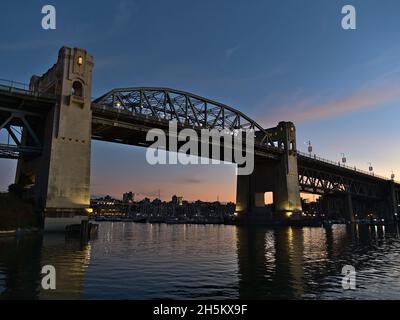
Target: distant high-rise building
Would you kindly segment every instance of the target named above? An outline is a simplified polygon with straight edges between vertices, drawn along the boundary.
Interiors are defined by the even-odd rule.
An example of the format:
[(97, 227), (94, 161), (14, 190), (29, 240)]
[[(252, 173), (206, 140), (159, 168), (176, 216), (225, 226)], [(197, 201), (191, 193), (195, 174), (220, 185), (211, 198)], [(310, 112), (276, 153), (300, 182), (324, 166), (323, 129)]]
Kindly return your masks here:
[(179, 196), (179, 197), (175, 195), (172, 196), (172, 200), (171, 202), (175, 205), (180, 205), (180, 207), (183, 203), (183, 199), (184, 200), (183, 196)]
[(126, 203), (133, 203), (134, 201), (134, 193), (132, 192), (126, 192), (128, 193), (124, 193), (123, 196), (123, 202)]

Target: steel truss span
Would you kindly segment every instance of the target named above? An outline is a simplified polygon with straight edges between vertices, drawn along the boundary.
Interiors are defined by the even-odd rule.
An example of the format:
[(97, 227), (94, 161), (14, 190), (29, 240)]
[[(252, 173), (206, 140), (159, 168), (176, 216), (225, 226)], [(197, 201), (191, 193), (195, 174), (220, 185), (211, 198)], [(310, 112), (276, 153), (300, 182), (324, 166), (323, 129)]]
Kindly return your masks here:
[(157, 120), (177, 121), (178, 125), (197, 129), (208, 128), (206, 129), (228, 130), (233, 133), (236, 130), (252, 130), (257, 133), (257, 142), (267, 147), (277, 148), (271, 140), (271, 135), (260, 125), (241, 112), (231, 107), (209, 99), (186, 92), (167, 88), (139, 87), (137, 88), (129, 88), (115, 89), (92, 102), (96, 106), (131, 114), (143, 116)]
[(301, 191), (313, 193), (322, 195), (334, 192), (347, 193), (356, 196), (372, 198), (379, 198), (380, 194), (379, 184), (359, 180), (355, 177), (348, 177), (336, 174), (326, 171), (318, 170), (310, 168), (302, 168), (300, 165), (299, 170), (299, 184)]

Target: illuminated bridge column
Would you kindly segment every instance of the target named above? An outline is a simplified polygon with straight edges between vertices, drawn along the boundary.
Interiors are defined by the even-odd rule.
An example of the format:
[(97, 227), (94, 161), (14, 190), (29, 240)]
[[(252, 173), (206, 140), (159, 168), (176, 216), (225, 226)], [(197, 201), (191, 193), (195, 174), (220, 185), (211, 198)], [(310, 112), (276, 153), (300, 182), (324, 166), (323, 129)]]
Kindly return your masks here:
[(273, 196), (274, 218), (281, 219), (287, 218), (302, 212), (298, 174), (296, 145), (295, 128), (292, 122), (280, 122), (276, 128), (268, 129), (269, 132), (272, 133), (272, 137), (285, 151), (280, 155), (278, 159), (260, 158), (256, 159), (253, 173), (249, 176), (237, 176), (237, 194), (236, 213), (240, 219), (246, 215), (250, 215), (266, 212), (264, 202), (261, 206), (261, 194), (262, 198), (265, 192), (272, 192)]
[(296, 130), (295, 125), (291, 122), (280, 122), (277, 127), (268, 129), (268, 132), (272, 135), (272, 139), (282, 148), (284, 149), (284, 152), (276, 166), (268, 168), (268, 170), (273, 170), (274, 174), (273, 196), (274, 208), (276, 216), (282, 218), (301, 214), (302, 210), (299, 182), (296, 137)]
[(297, 154), (293, 153), (289, 154), (285, 154), (281, 160), (276, 171), (276, 177), (273, 195), (273, 199), (275, 211), (278, 214), (289, 217), (294, 214), (298, 214), (302, 212), (302, 207), (301, 203), (298, 177), (297, 158)]
[(16, 182), (23, 176), (29, 176), (34, 183), (34, 197), (37, 208), (44, 213), (44, 229), (51, 231), (64, 231), (66, 226), (72, 224), (79, 224), (82, 220), (87, 219), (90, 203), (90, 166), (91, 144), (91, 90), (93, 59), (85, 50), (76, 48), (72, 49), (64, 47), (60, 50), (57, 63), (41, 77), (33, 76), (29, 88), (35, 92), (56, 94), (58, 101), (48, 115), (46, 120), (42, 155), (37, 159), (21, 159), (18, 164)]

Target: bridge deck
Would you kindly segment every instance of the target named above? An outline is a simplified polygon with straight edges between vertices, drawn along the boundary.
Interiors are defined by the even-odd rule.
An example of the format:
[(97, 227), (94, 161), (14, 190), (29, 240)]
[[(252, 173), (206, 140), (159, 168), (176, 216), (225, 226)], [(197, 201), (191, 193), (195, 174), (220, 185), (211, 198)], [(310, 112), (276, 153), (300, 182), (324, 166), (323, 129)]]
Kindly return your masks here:
[[(145, 136), (148, 130), (152, 128), (168, 128), (168, 120), (159, 118), (155, 119), (148, 115), (133, 114), (124, 110), (111, 109), (93, 102), (92, 107), (92, 138), (96, 140), (100, 140), (133, 145), (146, 146), (150, 145), (145, 141)], [(44, 116), (50, 108), (54, 106), (58, 99), (55, 95), (45, 94), (38, 95), (28, 90), (24, 87), (8, 83), (0, 80), (0, 122), (4, 121), (11, 112), (22, 112), (27, 116)], [(298, 163), (299, 169), (304, 168), (311, 168), (343, 177), (349, 177), (371, 183), (380, 183), (389, 181), (389, 179), (355, 168), (350, 167), (314, 156), (310, 156), (302, 152), (298, 152)], [(262, 144), (256, 141), (255, 150), (256, 155), (277, 159), (283, 150)], [(7, 145), (0, 145), (0, 156), (11, 158), (18, 158), (18, 147)], [(13, 125), (21, 125), (20, 120), (16, 119)], [(26, 152), (34, 152), (33, 148), (27, 147)], [(400, 183), (395, 182), (396, 189), (400, 190)]]

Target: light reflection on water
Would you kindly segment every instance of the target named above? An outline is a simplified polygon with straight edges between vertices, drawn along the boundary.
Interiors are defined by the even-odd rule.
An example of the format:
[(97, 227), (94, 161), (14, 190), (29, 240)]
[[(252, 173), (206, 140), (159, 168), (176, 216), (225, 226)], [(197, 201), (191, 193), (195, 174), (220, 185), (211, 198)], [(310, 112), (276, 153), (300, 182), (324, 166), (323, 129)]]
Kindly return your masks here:
[[(27, 236), (17, 240), (0, 238), (0, 299), (155, 299), (159, 298), (174, 299), (221, 299), (225, 298), (266, 299), (400, 299), (400, 242), (397, 228), (360, 226), (335, 226), (329, 229), (319, 228), (290, 228), (242, 227), (218, 225), (182, 225), (115, 223), (100, 223), (99, 237), (83, 245), (78, 241), (55, 235)], [(40, 289), (42, 265), (55, 265), (57, 272), (57, 288), (54, 292)], [(357, 272), (357, 289), (353, 291), (344, 291), (341, 286), (343, 265), (354, 265)]]

